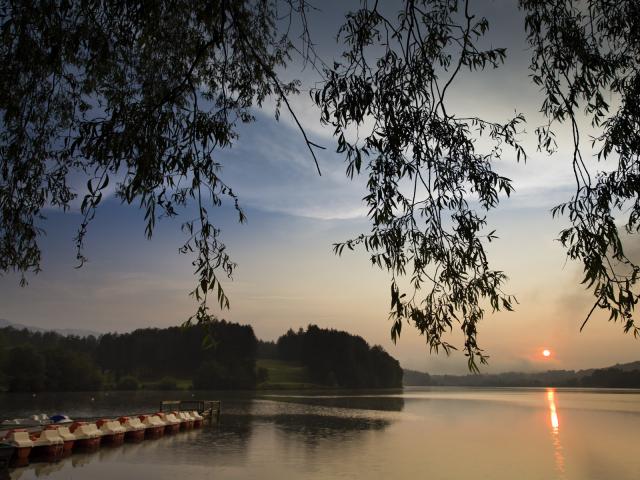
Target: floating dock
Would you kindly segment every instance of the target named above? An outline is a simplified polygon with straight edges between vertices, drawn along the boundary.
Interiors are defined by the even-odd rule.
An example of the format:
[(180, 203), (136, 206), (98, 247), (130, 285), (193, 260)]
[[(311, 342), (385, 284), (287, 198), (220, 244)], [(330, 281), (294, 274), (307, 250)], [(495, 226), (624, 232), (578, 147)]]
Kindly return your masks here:
[(201, 427), (204, 422), (215, 423), (219, 421), (221, 410), (221, 402), (208, 400), (188, 400), (184, 401), (162, 401), (157, 412), (127, 415), (116, 418), (85, 418), (59, 423), (43, 421), (40, 425), (12, 423), (3, 422), (0, 426), (0, 469), (4, 468), (25, 466), (32, 462), (55, 462), (76, 452), (96, 450), (105, 445), (118, 446), (126, 441), (138, 442)]

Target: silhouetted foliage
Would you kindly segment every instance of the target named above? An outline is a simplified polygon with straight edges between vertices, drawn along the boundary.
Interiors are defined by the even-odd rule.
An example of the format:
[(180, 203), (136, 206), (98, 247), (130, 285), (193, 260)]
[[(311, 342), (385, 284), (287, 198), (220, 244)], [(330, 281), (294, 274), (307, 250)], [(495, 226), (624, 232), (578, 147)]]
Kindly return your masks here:
[(250, 371), (241, 368), (237, 365), (225, 365), (215, 360), (207, 360), (198, 368), (193, 378), (193, 388), (197, 390), (228, 389), (250, 389), (255, 387), (257, 379), (254, 371)]
[[(506, 275), (489, 267), (484, 244), (495, 238), (494, 233), (482, 234), (486, 225), (485, 212), (497, 206), (500, 194), (509, 195), (513, 189), (510, 180), (496, 173), (494, 165), (501, 157), (503, 147), (511, 147), (520, 161), (525, 155), (517, 140), (518, 129), (524, 118), (519, 114), (498, 124), (476, 116), (460, 117), (448, 110), (446, 99), (452, 82), (464, 71), (472, 72), (497, 67), (505, 60), (506, 48), (482, 49), (481, 40), (489, 26), (487, 19), (473, 15), (467, 2), (433, 0), (418, 2), (405, 1), (396, 17), (384, 15), (378, 2), (362, 4), (362, 8), (348, 14), (339, 37), (346, 48), (341, 60), (325, 70), (326, 82), (311, 95), (322, 112), (322, 122), (332, 126), (338, 141), (338, 151), (346, 156), (348, 175), (352, 177), (364, 170), (368, 176), (366, 202), (372, 232), (333, 246), (336, 254), (361, 245), (371, 256), (371, 263), (391, 273), (391, 297), (392, 339), (397, 340), (405, 321), (411, 322), (425, 337), (431, 350), (456, 349), (443, 338), (456, 322), (461, 324), (470, 368), (477, 369), (475, 359), (486, 360), (477, 344), (477, 324), (483, 317), (485, 299), (493, 310), (511, 309), (515, 299), (501, 291)], [(484, 137), (486, 148), (479, 148), (477, 139)], [(358, 136), (348, 134), (357, 126)], [(410, 282), (399, 281), (408, 274)]]
[(276, 344), (279, 358), (288, 361), (296, 361), (303, 358), (304, 344), (303, 340), (305, 334), (304, 329), (300, 328), (296, 333), (292, 328), (288, 330), (285, 335), (279, 337)]
[[(519, 160), (526, 157), (517, 140), (524, 118), (518, 114), (497, 123), (472, 113), (460, 117), (449, 107), (450, 87), (459, 76), (501, 66), (507, 54), (506, 48), (483, 48), (490, 20), (478, 16), (469, 0), (410, 0), (389, 4), (365, 1), (347, 15), (338, 36), (345, 53), (330, 66), (315, 56), (305, 19), (309, 9), (305, 0), (227, 0), (158, 2), (102, 1), (28, 2), (0, 1), (0, 112), (0, 271), (37, 272), (40, 268), (44, 207), (68, 208), (78, 192), (70, 187), (70, 178), (85, 178), (88, 187), (80, 208), (83, 216), (76, 239), (78, 262), (83, 263), (86, 230), (109, 187), (125, 204), (137, 203), (145, 211), (146, 235), (151, 236), (159, 216), (174, 216), (190, 202), (197, 207), (196, 219), (182, 224), (187, 238), (181, 252), (192, 254), (197, 283), (191, 294), (200, 302), (195, 318), (207, 320), (207, 297), (212, 292), (223, 309), (230, 305), (217, 275), (232, 276), (235, 266), (210, 218), (210, 207), (229, 201), (245, 221), (234, 190), (221, 178), (219, 153), (236, 142), (238, 124), (252, 122), (254, 111), (270, 96), (292, 113), (287, 97), (299, 92), (298, 81), (283, 81), (280, 74), (291, 62), (290, 54), (298, 52), (320, 72), (323, 81), (311, 92), (322, 122), (333, 127), (339, 153), (345, 155), (350, 178), (365, 170), (371, 231), (334, 246), (338, 255), (361, 244), (370, 254), (372, 263), (391, 272), (391, 337), (396, 340), (405, 321), (415, 324), (432, 350), (456, 348), (445, 338), (456, 323), (461, 327), (470, 369), (487, 360), (477, 342), (477, 327), (486, 310), (511, 309), (515, 299), (501, 290), (507, 275), (490, 267), (485, 244), (496, 238), (494, 230), (485, 233), (486, 213), (514, 190), (510, 180), (497, 174), (494, 167), (508, 146)], [(592, 309), (604, 308), (629, 331), (640, 333), (633, 319), (640, 268), (627, 256), (616, 220), (623, 214), (626, 234), (637, 234), (640, 227), (640, 73), (640, 7), (637, 0), (519, 0), (525, 15), (524, 31), (532, 48), (531, 80), (543, 90), (542, 111), (549, 122), (537, 130), (540, 148), (554, 150), (553, 125), (570, 122), (574, 141), (573, 164), (577, 187), (574, 197), (554, 210), (554, 215), (567, 214), (572, 225), (559, 234), (569, 257), (583, 263), (586, 284), (597, 298)], [(577, 115), (583, 110), (598, 133), (592, 144), (599, 160), (613, 160), (616, 168), (590, 172), (583, 158)], [(299, 127), (314, 160), (314, 144)], [(300, 33), (301, 48), (291, 41)], [(289, 30), (299, 23), (302, 33)]]
[[(610, 311), (610, 320), (622, 322), (625, 331), (640, 336), (640, 330), (633, 318), (635, 307), (639, 300), (638, 289), (640, 267), (627, 256), (620, 233), (621, 225), (627, 235), (637, 234), (640, 229), (640, 68), (640, 3), (636, 0), (589, 0), (581, 2), (562, 0), (519, 0), (526, 14), (525, 28), (533, 53), (531, 67), (533, 82), (541, 87), (544, 97), (541, 109), (550, 123), (538, 130), (540, 143), (549, 149), (554, 147), (553, 128), (555, 124), (567, 122), (572, 126), (573, 144), (572, 162), (577, 190), (570, 200), (553, 209), (554, 216), (566, 213), (572, 225), (560, 233), (560, 240), (567, 250), (568, 257), (582, 262), (584, 269), (584, 283), (592, 290), (596, 300), (584, 323), (598, 307)], [(602, 170), (594, 171), (586, 166), (583, 150), (584, 135), (578, 123), (579, 115), (586, 115), (597, 132), (588, 141), (599, 162), (610, 161)]]
[(45, 362), (43, 356), (39, 354), (33, 346), (29, 344), (12, 348), (9, 352), (5, 367), (9, 381), (9, 389), (12, 391), (19, 391), (38, 392), (45, 389)]
[[(8, 356), (3, 366), (9, 389), (17, 391), (38, 391), (42, 390), (63, 391), (100, 389), (105, 377), (115, 389), (136, 390), (140, 380), (151, 381), (157, 389), (167, 383), (171, 389), (177, 388), (175, 378), (198, 379), (198, 385), (210, 385), (212, 381), (221, 388), (253, 388), (256, 383), (256, 369), (255, 365), (257, 342), (252, 327), (215, 320), (196, 325), (163, 329), (141, 329), (125, 334), (106, 334), (99, 337), (67, 337), (51, 332), (32, 332), (10, 328), (0, 329), (6, 342), (1, 354)], [(218, 369), (215, 378), (207, 381), (205, 371), (200, 368), (208, 362), (216, 365)]]
[(263, 359), (278, 359), (279, 357), (277, 344), (272, 341), (266, 341), (258, 340), (257, 349), (257, 357)]
[(85, 353), (80, 353), (57, 347), (45, 349), (44, 354), (46, 367), (45, 372), (45, 389), (51, 391), (93, 391), (101, 389), (103, 381), (102, 375), (89, 355)]
[(589, 376), (583, 377), (580, 381), (580, 385), (584, 387), (624, 388), (640, 388), (640, 370), (624, 371), (618, 368), (609, 368), (607, 369), (599, 369), (594, 371)]
[(433, 385), (433, 381), (428, 373), (405, 369), (403, 371), (403, 385), (408, 386), (426, 386)]
[(178, 386), (177, 380), (172, 377), (166, 376), (152, 386), (155, 389), (164, 391), (177, 390)]
[(84, 391), (100, 389), (104, 380), (93, 358), (97, 343), (96, 337), (86, 337), (64, 336), (50, 332), (30, 332), (9, 327), (0, 329), (0, 334), (4, 340), (0, 347), (0, 358), (4, 357), (6, 360), (0, 364), (0, 371), (8, 388), (13, 391), (31, 391), (35, 392), (44, 390), (59, 391)]
[[(259, 383), (267, 381), (267, 369), (256, 369), (256, 360), (260, 348), (252, 327), (219, 320), (211, 320), (202, 324), (179, 327), (138, 329), (130, 333), (118, 334), (112, 333), (94, 337), (63, 336), (53, 332), (33, 332), (8, 327), (0, 330), (4, 343), (0, 356), (7, 356), (6, 361), (1, 364), (9, 389), (15, 391), (75, 391), (100, 389), (104, 382), (108, 388), (123, 390), (137, 390), (143, 381), (147, 388), (160, 389), (177, 389), (176, 378), (192, 380), (193, 389), (252, 389)], [(307, 366), (314, 383), (342, 387), (401, 387), (402, 371), (398, 362), (378, 346), (371, 347), (360, 337), (343, 332), (310, 326), (306, 331), (301, 329), (297, 332), (290, 330), (275, 342), (261, 342), (263, 351), (278, 359), (300, 362)]]
[(381, 388), (400, 387), (402, 383), (402, 370), (398, 362), (379, 346), (370, 347), (363, 338), (336, 330), (323, 329), (311, 324), (306, 331), (301, 329), (296, 332), (290, 330), (276, 341), (281, 360), (300, 361), (308, 368), (312, 381), (322, 385), (357, 388)]
[(196, 318), (206, 320), (206, 299), (212, 291), (221, 307), (229, 304), (218, 278), (219, 270), (231, 277), (235, 266), (220, 239), (220, 231), (209, 220), (210, 206), (220, 206), (225, 199), (235, 206), (241, 222), (245, 218), (232, 189), (221, 179), (218, 152), (231, 146), (237, 138), (237, 125), (254, 121), (253, 112), (268, 96), (277, 99), (276, 117), (286, 96), (298, 92), (296, 81), (284, 82), (275, 71), (286, 64), (292, 46), (288, 37), (277, 30), (285, 15), (304, 14), (305, 0), (285, 0), (134, 2), (128, 0), (40, 2), (2, 1), (0, 5), (0, 54), (3, 70), (0, 80), (0, 271), (38, 272), (41, 258), (39, 239), (42, 234), (42, 210), (46, 205), (67, 209), (78, 193), (70, 184), (70, 177), (85, 179), (87, 189), (81, 207), (83, 217), (76, 239), (78, 262), (84, 263), (83, 247), (87, 228), (109, 187), (123, 202), (139, 204), (145, 212), (145, 234), (151, 236), (159, 216), (174, 216), (192, 199), (198, 206), (197, 219), (183, 224), (187, 239), (181, 251), (195, 254), (193, 265), (199, 282), (191, 293), (201, 303)]
[(172, 376), (184, 378), (191, 378), (205, 362), (213, 362), (224, 372), (219, 375), (228, 379), (229, 388), (234, 388), (234, 378), (238, 377), (238, 383), (249, 388), (255, 384), (255, 363), (257, 342), (252, 328), (224, 321), (214, 321), (209, 323), (184, 327), (173, 327), (165, 329), (140, 329), (128, 334), (108, 334), (101, 336), (96, 353), (97, 364), (103, 369), (114, 374), (116, 378), (129, 373), (133, 373), (140, 378), (158, 378), (162, 376)]
[(201, 364), (193, 378), (193, 388), (197, 390), (219, 389), (224, 387), (223, 386), (224, 379), (229, 378), (225, 368), (221, 366), (218, 362), (211, 360)]
[(115, 387), (119, 390), (128, 391), (134, 391), (139, 389), (140, 384), (139, 380), (135, 377), (130, 375), (127, 375), (120, 378), (117, 383)]

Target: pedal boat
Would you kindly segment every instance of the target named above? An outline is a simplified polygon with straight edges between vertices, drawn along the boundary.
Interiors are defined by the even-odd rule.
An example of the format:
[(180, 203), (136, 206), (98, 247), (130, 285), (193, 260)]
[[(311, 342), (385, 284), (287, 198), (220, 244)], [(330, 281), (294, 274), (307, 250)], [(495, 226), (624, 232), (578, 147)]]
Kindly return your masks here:
[(165, 433), (170, 434), (177, 433), (180, 429), (182, 421), (176, 417), (173, 413), (167, 413), (160, 412), (157, 414), (166, 424)]
[(145, 433), (146, 429), (145, 425), (141, 422), (139, 418), (135, 417), (120, 417), (118, 420), (125, 429), (125, 440), (135, 442), (142, 441), (145, 437)]
[(71, 454), (76, 440), (76, 436), (71, 432), (67, 426), (56, 426), (52, 425), (46, 428), (49, 429), (55, 429), (63, 441), (63, 458)]
[(11, 463), (11, 466), (17, 467), (29, 465), (29, 456), (33, 447), (33, 442), (29, 436), (29, 434), (26, 429), (13, 429), (9, 431), (5, 437), (4, 442), (12, 445), (15, 449)]
[(92, 451), (98, 449), (100, 446), (103, 434), (97, 427), (95, 424), (86, 422), (75, 422), (71, 425), (70, 432), (74, 434), (76, 438), (75, 443), (75, 447), (79, 449)]
[(31, 454), (31, 458), (35, 461), (54, 462), (58, 461), (62, 458), (64, 449), (64, 441), (56, 429), (44, 429), (39, 434), (35, 434), (30, 437), (33, 442), (33, 446)]
[(115, 420), (101, 419), (96, 424), (102, 434), (102, 442), (109, 445), (118, 446), (123, 444), (126, 430), (120, 423), (119, 421)]
[(167, 424), (157, 415), (141, 415), (139, 419), (146, 429), (145, 434), (146, 438), (158, 438), (164, 435)]
[(181, 427), (183, 429), (188, 430), (193, 429), (194, 425), (194, 420), (192, 417), (188, 412), (184, 411), (181, 411), (177, 412), (173, 412), (176, 417), (181, 420), (182, 420)]
[(199, 428), (202, 426), (204, 418), (195, 410), (190, 412), (191, 415), (194, 420), (194, 428)]

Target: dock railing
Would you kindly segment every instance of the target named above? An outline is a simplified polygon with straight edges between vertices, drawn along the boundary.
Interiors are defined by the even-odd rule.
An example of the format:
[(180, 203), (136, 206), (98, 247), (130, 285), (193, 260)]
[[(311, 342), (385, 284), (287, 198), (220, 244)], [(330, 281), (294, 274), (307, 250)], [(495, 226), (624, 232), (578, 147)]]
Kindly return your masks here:
[(221, 402), (216, 400), (168, 400), (166, 401), (162, 401), (160, 405), (160, 411), (164, 412), (180, 410), (196, 410), (206, 419), (217, 422), (219, 421), (221, 410)]

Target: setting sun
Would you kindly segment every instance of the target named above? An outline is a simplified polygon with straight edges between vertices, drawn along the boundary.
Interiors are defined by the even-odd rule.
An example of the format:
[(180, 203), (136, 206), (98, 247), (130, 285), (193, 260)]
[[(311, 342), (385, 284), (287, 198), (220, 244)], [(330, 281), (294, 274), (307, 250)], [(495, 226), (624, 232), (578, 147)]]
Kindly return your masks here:
[(547, 349), (546, 349), (542, 351), (542, 355), (545, 357), (550, 357), (551, 355), (551, 351)]

